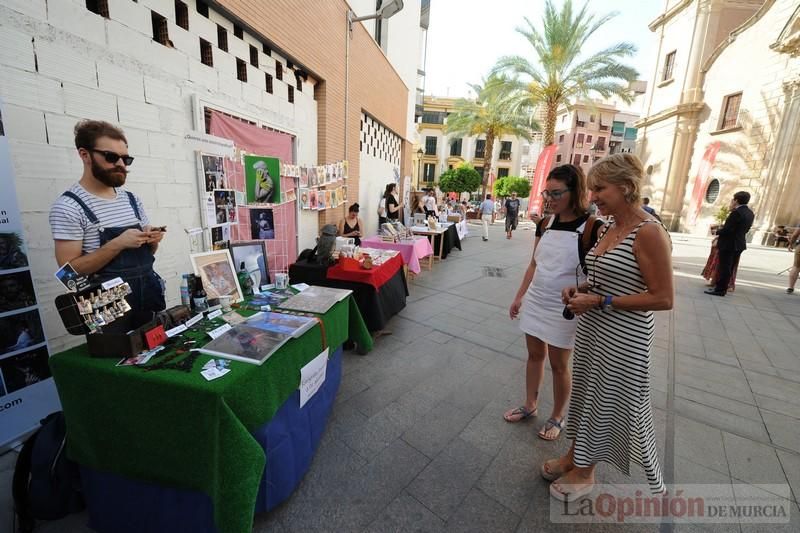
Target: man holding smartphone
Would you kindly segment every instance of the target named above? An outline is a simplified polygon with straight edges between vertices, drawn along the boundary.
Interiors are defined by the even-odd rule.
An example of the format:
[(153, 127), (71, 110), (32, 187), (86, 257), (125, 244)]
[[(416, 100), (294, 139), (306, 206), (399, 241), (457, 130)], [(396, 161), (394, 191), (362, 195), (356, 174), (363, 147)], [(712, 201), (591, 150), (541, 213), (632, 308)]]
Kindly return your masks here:
[(163, 280), (153, 271), (154, 255), (167, 227), (154, 227), (150, 225), (141, 200), (134, 194), (121, 188), (125, 183), (128, 169), (134, 158), (130, 156), (126, 138), (122, 130), (107, 122), (84, 120), (75, 125), (75, 144), (83, 164), (83, 173), (80, 180), (56, 200), (51, 209), (49, 219), (54, 240), (56, 261), (60, 267), (69, 262), (78, 273), (92, 276), (92, 281), (101, 282), (118, 277), (129, 283), (132, 292), (127, 299), (133, 310), (134, 321), (140, 324), (148, 321), (154, 313), (165, 309)]

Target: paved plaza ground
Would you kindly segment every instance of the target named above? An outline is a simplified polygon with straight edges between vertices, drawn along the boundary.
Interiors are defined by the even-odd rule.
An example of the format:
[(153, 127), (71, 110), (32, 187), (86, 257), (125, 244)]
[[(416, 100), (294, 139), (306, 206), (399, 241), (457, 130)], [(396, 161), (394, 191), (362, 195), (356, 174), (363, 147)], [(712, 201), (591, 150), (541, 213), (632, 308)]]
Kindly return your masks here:
[[(488, 532), (537, 531), (800, 531), (800, 336), (800, 294), (785, 295), (786, 274), (776, 274), (790, 265), (791, 255), (784, 250), (754, 247), (743, 254), (735, 292), (722, 299), (704, 295), (700, 274), (711, 240), (673, 234), (676, 292), (675, 310), (657, 314), (657, 337), (651, 365), (658, 447), (668, 483), (787, 484), (791, 487), (791, 523), (783, 525), (578, 525), (550, 523), (548, 484), (537, 474), (540, 463), (563, 452), (569, 446), (565, 438), (550, 444), (535, 436), (552, 403), (549, 375), (545, 380), (539, 419), (517, 424), (505, 423), (501, 413), (522, 401), (525, 358), (524, 337), (506, 313), (531, 254), (531, 229), (517, 231), (509, 242), (500, 224), (493, 225), (489, 242), (482, 242), (476, 225), (462, 249), (411, 282), (408, 306), (390, 322), (391, 336), (381, 337), (367, 357), (345, 352), (343, 381), (323, 440), (308, 474), (292, 498), (270, 514), (256, 518), (254, 531), (341, 532), (462, 531)], [(10, 485), (14, 452), (0, 457), (0, 532), (10, 529)], [(604, 464), (598, 468), (599, 483), (644, 483), (642, 471), (635, 467), (630, 479)], [(85, 532), (85, 513), (42, 527), (41, 532)]]

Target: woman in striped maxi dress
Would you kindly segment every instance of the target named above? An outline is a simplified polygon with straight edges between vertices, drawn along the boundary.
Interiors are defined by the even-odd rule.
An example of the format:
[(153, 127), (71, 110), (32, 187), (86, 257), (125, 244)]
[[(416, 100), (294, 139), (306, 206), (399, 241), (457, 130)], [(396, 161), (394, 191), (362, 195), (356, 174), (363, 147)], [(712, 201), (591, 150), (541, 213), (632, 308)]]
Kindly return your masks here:
[(664, 486), (655, 443), (650, 390), (649, 357), (654, 335), (654, 311), (672, 309), (674, 295), (670, 239), (663, 226), (640, 208), (639, 201), (643, 170), (639, 158), (624, 152), (606, 157), (592, 167), (588, 175), (592, 200), (603, 214), (614, 217), (586, 258), (589, 282), (579, 287), (566, 287), (562, 295), (565, 303), (579, 318), (573, 360), (573, 385), (566, 434), (574, 442), (565, 456), (545, 462), (541, 470), (543, 477), (551, 481), (550, 494), (560, 500), (573, 501), (592, 491), (596, 463), (608, 462), (629, 476), (631, 461), (644, 467), (651, 490), (655, 493), (663, 492)]

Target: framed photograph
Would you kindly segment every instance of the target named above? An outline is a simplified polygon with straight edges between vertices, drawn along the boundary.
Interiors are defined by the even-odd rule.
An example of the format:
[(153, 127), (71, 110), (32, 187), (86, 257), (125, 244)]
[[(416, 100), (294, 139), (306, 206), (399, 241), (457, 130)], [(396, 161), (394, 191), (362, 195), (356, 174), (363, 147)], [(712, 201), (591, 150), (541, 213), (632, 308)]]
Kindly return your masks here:
[(246, 196), (248, 203), (278, 203), (280, 200), (280, 162), (278, 158), (244, 155), (244, 161)]
[(38, 311), (28, 311), (0, 318), (0, 355), (7, 353), (25, 349), (44, 342), (44, 333)]
[(234, 303), (244, 300), (229, 251), (225, 249), (195, 254), (191, 254), (190, 257), (195, 275), (200, 276), (208, 298), (215, 299), (221, 296), (231, 296)]
[(244, 264), (245, 269), (253, 282), (253, 287), (258, 287), (271, 283), (269, 273), (267, 257), (266, 242), (260, 241), (239, 241), (231, 243), (230, 248), (233, 259), (234, 265), (237, 271), (241, 269), (241, 265)]
[(223, 249), (228, 247), (228, 243), (231, 239), (231, 229), (229, 224), (212, 227), (211, 230), (211, 239), (212, 249), (216, 250)]
[(216, 224), (232, 223), (236, 221), (236, 213), (235, 192), (231, 190), (214, 190), (214, 196), (215, 216)]
[(201, 154), (202, 163), (205, 187), (206, 192), (210, 192), (216, 189), (223, 189), (227, 188), (222, 157), (213, 155)]
[(275, 239), (273, 209), (250, 209), (251, 231), (251, 239), (256, 240)]

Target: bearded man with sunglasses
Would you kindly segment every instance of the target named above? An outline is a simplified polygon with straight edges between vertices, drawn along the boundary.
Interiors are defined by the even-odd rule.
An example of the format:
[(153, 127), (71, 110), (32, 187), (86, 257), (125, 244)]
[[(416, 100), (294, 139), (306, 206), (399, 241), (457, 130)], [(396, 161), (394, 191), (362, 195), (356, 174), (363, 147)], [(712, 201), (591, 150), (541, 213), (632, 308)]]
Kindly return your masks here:
[(141, 200), (129, 191), (122, 189), (130, 166), (134, 158), (130, 156), (126, 137), (120, 128), (103, 121), (84, 120), (75, 125), (75, 144), (83, 164), (83, 173), (79, 181), (58, 197), (51, 209), (49, 219), (55, 246), (55, 256), (59, 267), (68, 262), (78, 273), (92, 276), (92, 281), (103, 282), (118, 277), (129, 283), (133, 292), (126, 297), (134, 312), (130, 313), (131, 327), (136, 327), (150, 320), (153, 314), (165, 308), (163, 280), (153, 271), (154, 254), (163, 238), (165, 227), (156, 228), (150, 225)]

